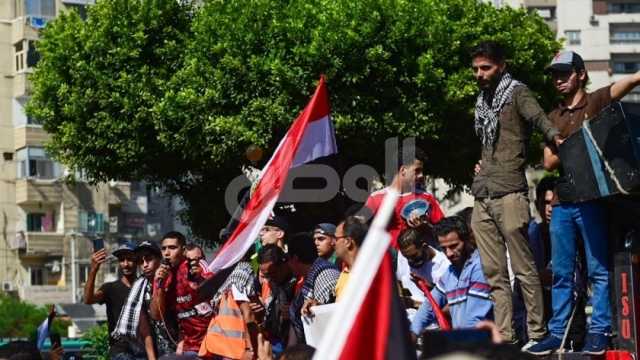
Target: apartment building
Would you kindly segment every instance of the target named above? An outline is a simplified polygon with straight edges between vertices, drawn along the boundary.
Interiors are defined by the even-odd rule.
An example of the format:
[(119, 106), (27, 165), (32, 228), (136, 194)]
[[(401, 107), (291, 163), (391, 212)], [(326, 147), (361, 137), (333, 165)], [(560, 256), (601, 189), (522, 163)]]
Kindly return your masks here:
[[(558, 37), (564, 39), (565, 48), (575, 51), (583, 56), (591, 81), (588, 89), (593, 90), (609, 84), (624, 76), (640, 71), (640, 0), (595, 0), (591, 1), (577, 0), (559, 0), (557, 8), (558, 24)], [(623, 101), (640, 102), (640, 89), (635, 88)]]
[[(538, 13), (557, 34), (558, 39), (563, 42), (563, 48), (577, 52), (583, 57), (590, 79), (588, 89), (592, 91), (616, 81), (622, 77), (640, 71), (640, 0), (494, 0), (493, 5), (498, 6), (508, 6), (527, 9)], [(640, 89), (636, 88), (622, 101), (640, 102)]]
[[(25, 115), (24, 107), (31, 93), (31, 86), (28, 78), (38, 60), (34, 45), (38, 39), (39, 31), (60, 12), (75, 8), (81, 16), (86, 16), (86, 6), (92, 5), (95, 0), (1, 0), (0, 5), (0, 53), (3, 58), (0, 65), (0, 198), (0, 291), (13, 293), (28, 301), (41, 304), (77, 302), (81, 300), (81, 291), (89, 271), (93, 238), (104, 238), (107, 249), (115, 248), (122, 239), (157, 239), (162, 233), (176, 228), (174, 200), (140, 183), (110, 182), (94, 186), (84, 181), (80, 174), (74, 174), (75, 182), (64, 181), (69, 175), (65, 168), (47, 155), (44, 146), (49, 137), (37, 120)], [(116, 278), (117, 262), (112, 260), (100, 271), (98, 283)]]

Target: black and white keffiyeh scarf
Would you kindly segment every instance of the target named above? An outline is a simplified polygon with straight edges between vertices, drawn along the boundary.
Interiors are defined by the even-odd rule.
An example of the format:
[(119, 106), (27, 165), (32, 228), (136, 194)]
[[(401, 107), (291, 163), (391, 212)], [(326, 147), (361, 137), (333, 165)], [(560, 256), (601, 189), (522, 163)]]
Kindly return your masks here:
[(145, 294), (151, 292), (150, 283), (144, 276), (135, 281), (130, 291), (126, 302), (122, 309), (116, 326), (111, 335), (112, 338), (117, 339), (124, 337), (136, 338)]
[(217, 291), (213, 298), (212, 303), (216, 305), (228, 289), (231, 289), (232, 284), (237, 290), (243, 292), (248, 296), (252, 296), (256, 293), (254, 287), (256, 281), (254, 273), (250, 263), (245, 261), (239, 261), (236, 265), (234, 269)]
[(487, 102), (486, 97), (489, 97), (489, 92), (483, 90), (478, 96), (475, 109), (475, 129), (476, 133), (481, 139), (483, 146), (488, 147), (494, 144), (497, 132), (499, 115), (504, 106), (512, 101), (512, 94), (515, 87), (524, 84), (512, 78), (510, 74), (505, 72), (502, 76), (500, 81), (494, 92), (490, 106)]

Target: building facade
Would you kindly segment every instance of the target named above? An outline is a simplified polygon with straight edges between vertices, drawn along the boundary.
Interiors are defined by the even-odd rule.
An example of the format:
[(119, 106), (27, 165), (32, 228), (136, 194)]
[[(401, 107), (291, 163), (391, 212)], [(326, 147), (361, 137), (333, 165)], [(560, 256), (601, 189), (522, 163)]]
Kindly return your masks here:
[[(172, 199), (140, 183), (112, 182), (92, 186), (78, 175), (73, 182), (67, 181), (69, 175), (65, 168), (47, 155), (44, 145), (49, 137), (37, 120), (25, 115), (24, 107), (32, 91), (28, 78), (39, 58), (34, 46), (38, 39), (39, 31), (60, 12), (75, 9), (82, 16), (86, 16), (86, 7), (93, 4), (95, 0), (2, 0), (0, 4), (0, 53), (4, 57), (0, 64), (0, 149), (0, 259), (0, 291), (15, 294), (35, 304), (81, 302), (82, 289), (90, 268), (90, 257), (93, 250), (92, 240), (99, 237), (105, 239), (105, 246), (109, 251), (124, 239), (141, 240), (158, 238), (164, 232), (174, 229), (175, 207)], [(117, 263), (112, 257), (99, 273), (98, 284), (117, 278)]]
[[(587, 88), (592, 91), (612, 83), (624, 76), (640, 71), (640, 0), (493, 0), (495, 6), (509, 6), (519, 8), (525, 8), (532, 12), (537, 12), (557, 34), (557, 38), (562, 41), (564, 49), (574, 51), (582, 56), (589, 74), (590, 82)], [(622, 101), (640, 102), (640, 89), (636, 88)]]

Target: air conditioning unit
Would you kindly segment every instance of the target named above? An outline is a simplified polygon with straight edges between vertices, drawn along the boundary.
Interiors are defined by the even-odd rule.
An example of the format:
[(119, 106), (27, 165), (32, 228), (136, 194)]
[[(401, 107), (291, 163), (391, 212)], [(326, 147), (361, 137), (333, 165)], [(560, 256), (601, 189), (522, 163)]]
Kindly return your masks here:
[(60, 261), (56, 260), (54, 260), (54, 261), (46, 263), (45, 262), (45, 266), (50, 272), (55, 273), (59, 273), (61, 270), (61, 265)]
[(6, 281), (2, 283), (2, 290), (5, 292), (9, 292), (14, 290), (15, 288), (12, 282), (10, 282)]
[(599, 21), (596, 17), (595, 15), (591, 15), (589, 19), (590, 24), (593, 26), (597, 26), (599, 25)]

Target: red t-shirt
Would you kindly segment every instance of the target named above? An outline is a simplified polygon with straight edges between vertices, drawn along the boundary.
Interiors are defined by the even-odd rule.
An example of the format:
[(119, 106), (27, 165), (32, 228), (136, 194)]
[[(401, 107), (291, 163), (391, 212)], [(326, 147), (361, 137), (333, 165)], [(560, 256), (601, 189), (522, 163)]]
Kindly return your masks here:
[[(400, 233), (408, 227), (407, 221), (413, 212), (425, 213), (426, 217), (431, 224), (437, 224), (444, 216), (439, 204), (435, 197), (430, 193), (420, 190), (414, 192), (401, 194), (395, 207), (394, 212), (387, 228), (392, 238), (392, 246), (397, 249), (397, 239)], [(388, 188), (384, 188), (371, 194), (365, 204), (375, 214), (381, 205)]]
[[(207, 330), (213, 313), (212, 307), (206, 302), (196, 303), (197, 293), (197, 282), (188, 281), (189, 266), (187, 261), (185, 260), (169, 275), (163, 284), (166, 292), (166, 311), (175, 313), (177, 318), (181, 336), (181, 340), (183, 340), (183, 351), (193, 351), (198, 352)], [(202, 277), (207, 278), (213, 275), (203, 268)]]

